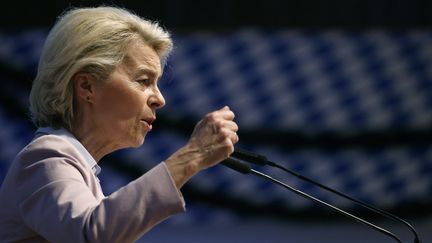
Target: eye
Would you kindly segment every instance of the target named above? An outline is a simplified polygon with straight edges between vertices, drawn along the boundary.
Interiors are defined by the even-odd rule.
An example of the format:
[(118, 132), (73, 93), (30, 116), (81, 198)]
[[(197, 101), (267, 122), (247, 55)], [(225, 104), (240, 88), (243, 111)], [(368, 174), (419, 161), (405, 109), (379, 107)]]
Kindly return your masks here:
[(151, 84), (151, 80), (149, 79), (140, 79), (135, 81), (144, 86), (147, 86)]

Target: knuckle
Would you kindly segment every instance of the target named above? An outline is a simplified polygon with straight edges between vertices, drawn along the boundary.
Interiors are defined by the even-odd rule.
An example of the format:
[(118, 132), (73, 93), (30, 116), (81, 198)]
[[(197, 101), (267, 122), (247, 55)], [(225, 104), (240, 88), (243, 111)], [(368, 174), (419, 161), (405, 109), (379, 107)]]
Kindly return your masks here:
[(230, 134), (230, 132), (226, 129), (221, 129), (219, 133), (221, 136), (221, 137), (225, 139), (225, 138), (229, 138)]
[(237, 132), (239, 130), (239, 126), (235, 123), (234, 122), (233, 129), (231, 129), (235, 132)]
[(232, 118), (233, 120), (235, 117), (235, 113), (232, 111), (230, 111), (230, 115)]
[(235, 128), (237, 132), (239, 129), (239, 128), (238, 124), (234, 122)]
[(207, 119), (209, 121), (215, 121), (217, 117), (215, 113), (213, 112), (211, 113), (209, 113), (205, 115), (205, 119)]
[(239, 141), (239, 136), (237, 135), (235, 135), (234, 140), (233, 142), (236, 143)]
[(222, 120), (215, 120), (213, 123), (215, 126), (220, 128), (224, 127), (224, 124)]
[(225, 152), (227, 153), (227, 157), (229, 157), (229, 155), (231, 155), (234, 151), (234, 147), (232, 143), (231, 142), (230, 140), (229, 143), (228, 141), (225, 147)]
[(224, 140), (224, 147), (233, 147), (233, 143), (230, 138), (228, 138)]
[(234, 147), (231, 143), (231, 146), (229, 146), (228, 151), (229, 155), (228, 156), (232, 154), (234, 151)]

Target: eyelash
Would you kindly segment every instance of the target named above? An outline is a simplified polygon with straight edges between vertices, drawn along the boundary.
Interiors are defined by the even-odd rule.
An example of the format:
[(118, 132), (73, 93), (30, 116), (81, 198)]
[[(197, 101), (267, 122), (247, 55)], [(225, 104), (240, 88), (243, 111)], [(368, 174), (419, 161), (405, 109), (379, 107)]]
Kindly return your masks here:
[(149, 79), (139, 79), (141, 80), (136, 80), (136, 82), (140, 83), (138, 84), (146, 85), (147, 86), (151, 84), (151, 80)]

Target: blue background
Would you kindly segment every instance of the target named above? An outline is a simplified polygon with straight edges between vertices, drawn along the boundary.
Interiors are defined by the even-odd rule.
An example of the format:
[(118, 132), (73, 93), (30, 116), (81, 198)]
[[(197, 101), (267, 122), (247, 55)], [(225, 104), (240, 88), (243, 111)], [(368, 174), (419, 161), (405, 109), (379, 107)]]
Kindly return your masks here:
[[(270, 159), (313, 179), (367, 202), (406, 218), (419, 230), (424, 242), (432, 241), (432, 220), (430, 208), (432, 201), (432, 128), (432, 32), (426, 28), (391, 29), (385, 28), (350, 29), (344, 28), (320, 29), (283, 27), (269, 28), (251, 26), (222, 30), (197, 29), (188, 31), (173, 29), (175, 48), (160, 84), (168, 104), (159, 113), (153, 130), (141, 148), (122, 150), (102, 160), (101, 184), (107, 195), (129, 182), (167, 157), (186, 142), (195, 123), (206, 113), (228, 104), (236, 113), (236, 120), (240, 127), (238, 147), (266, 155)], [(144, 236), (142, 242), (365, 242), (394, 242), (389, 239), (359, 224), (257, 177), (241, 175), (220, 165), (197, 174), (185, 187), (183, 191), (187, 204), (187, 212), (170, 218)], [(0, 32), (0, 174), (0, 182), (17, 152), (31, 140), (35, 129), (28, 118), (28, 96), (40, 52), (49, 28), (32, 26), (13, 30), (6, 28)], [(271, 168), (256, 168), (282, 180), (292, 186), (393, 229), (407, 242), (411, 239), (409, 232), (402, 226), (360, 209), (350, 202), (325, 192), (305, 182)]]

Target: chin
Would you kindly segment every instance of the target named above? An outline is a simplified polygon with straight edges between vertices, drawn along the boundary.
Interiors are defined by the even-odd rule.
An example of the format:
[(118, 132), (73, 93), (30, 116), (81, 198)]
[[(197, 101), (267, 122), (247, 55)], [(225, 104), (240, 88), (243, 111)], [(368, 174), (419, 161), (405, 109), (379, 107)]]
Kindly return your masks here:
[(129, 147), (133, 148), (137, 148), (143, 145), (144, 143), (147, 132), (143, 131), (139, 128), (137, 128), (135, 127), (134, 129), (130, 130), (126, 137), (125, 138), (127, 142), (128, 140)]
[(136, 148), (137, 148), (143, 145), (145, 141), (145, 136), (141, 136), (143, 137), (136, 138), (132, 144), (131, 147)]

